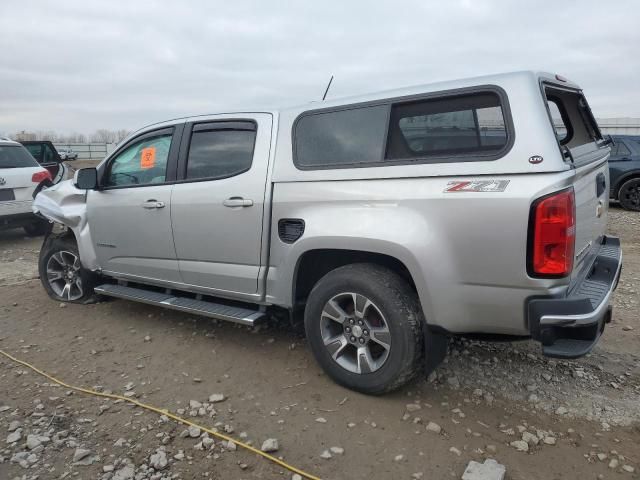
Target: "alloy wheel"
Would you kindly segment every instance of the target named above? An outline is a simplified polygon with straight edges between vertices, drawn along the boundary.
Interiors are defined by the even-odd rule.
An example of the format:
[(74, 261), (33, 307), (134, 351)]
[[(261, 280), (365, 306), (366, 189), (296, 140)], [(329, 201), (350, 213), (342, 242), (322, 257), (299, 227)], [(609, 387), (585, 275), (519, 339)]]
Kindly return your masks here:
[(322, 339), (325, 347), (333, 360), (343, 368), (352, 373), (363, 374), (375, 372), (383, 366), (388, 358), (391, 347), (391, 336), (387, 321), (379, 308), (368, 298), (361, 294), (346, 292), (334, 296), (325, 304), (321, 316), (320, 327)]
[(46, 268), (47, 280), (51, 288), (57, 296), (66, 301), (71, 301), (79, 299), (83, 296), (83, 291), (82, 280), (80, 274), (81, 264), (78, 256), (71, 252), (62, 250), (52, 254), (47, 263)]

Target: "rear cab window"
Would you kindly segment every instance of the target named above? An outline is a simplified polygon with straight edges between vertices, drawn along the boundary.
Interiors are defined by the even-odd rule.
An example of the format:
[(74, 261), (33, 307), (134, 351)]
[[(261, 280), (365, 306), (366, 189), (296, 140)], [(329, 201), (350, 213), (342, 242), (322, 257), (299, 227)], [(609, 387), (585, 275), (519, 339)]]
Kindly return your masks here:
[(543, 89), (549, 113), (551, 124), (566, 160), (580, 163), (580, 157), (606, 146), (596, 121), (582, 91), (543, 82)]
[(414, 163), (427, 163), (494, 160), (506, 154), (513, 137), (506, 94), (497, 88), (479, 87), (476, 91), (465, 93), (440, 93), (424, 98), (408, 100), (389, 101), (378, 105), (353, 105), (330, 111), (314, 111), (303, 113), (294, 124), (294, 163), (298, 169), (349, 168), (367, 166), (381, 166)]

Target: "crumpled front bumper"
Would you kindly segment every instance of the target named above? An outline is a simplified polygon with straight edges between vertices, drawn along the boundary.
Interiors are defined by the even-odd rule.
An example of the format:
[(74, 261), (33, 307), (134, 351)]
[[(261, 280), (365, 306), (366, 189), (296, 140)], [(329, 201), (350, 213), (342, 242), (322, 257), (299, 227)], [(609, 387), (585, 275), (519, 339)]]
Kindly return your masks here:
[(564, 298), (540, 297), (528, 299), (527, 308), (529, 328), (533, 338), (541, 342), (543, 355), (560, 358), (576, 358), (587, 354), (596, 344), (604, 330), (605, 324), (611, 320), (612, 310), (610, 303), (611, 296), (618, 283), (622, 266), (622, 252), (619, 238), (606, 236), (587, 275), (572, 288)]

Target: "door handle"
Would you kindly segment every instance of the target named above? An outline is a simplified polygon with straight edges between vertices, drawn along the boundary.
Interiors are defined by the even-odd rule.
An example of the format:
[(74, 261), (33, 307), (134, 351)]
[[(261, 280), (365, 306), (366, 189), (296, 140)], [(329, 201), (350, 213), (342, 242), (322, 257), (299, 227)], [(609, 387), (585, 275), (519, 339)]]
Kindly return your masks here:
[(142, 207), (146, 209), (158, 209), (163, 208), (165, 207), (165, 203), (161, 201), (157, 201), (153, 199), (149, 199), (151, 200), (148, 200), (142, 204)]
[(223, 201), (223, 205), (227, 207), (248, 207), (253, 206), (253, 200), (249, 199), (245, 199), (241, 197), (232, 197)]

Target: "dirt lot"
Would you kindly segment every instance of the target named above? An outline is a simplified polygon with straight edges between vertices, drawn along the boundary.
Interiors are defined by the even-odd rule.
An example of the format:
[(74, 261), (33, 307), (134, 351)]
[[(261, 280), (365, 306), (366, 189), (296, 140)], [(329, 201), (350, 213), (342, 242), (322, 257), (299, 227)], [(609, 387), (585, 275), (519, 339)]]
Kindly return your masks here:
[[(48, 299), (37, 278), (36, 261), (41, 239), (26, 239), (20, 231), (0, 232), (0, 348), (71, 383), (129, 395), (245, 439), (260, 447), (268, 437), (279, 440), (277, 455), (296, 466), (325, 479), (429, 479), (460, 478), (468, 461), (494, 458), (506, 466), (508, 479), (563, 479), (640, 478), (640, 215), (611, 209), (609, 230), (623, 239), (625, 268), (615, 298), (614, 319), (596, 350), (586, 358), (571, 362), (543, 359), (534, 343), (493, 344), (465, 341), (452, 341), (449, 359), (429, 380), (423, 379), (397, 393), (379, 398), (363, 396), (339, 387), (323, 375), (302, 338), (276, 323), (254, 330), (124, 301), (110, 301), (88, 306), (63, 306)], [(130, 405), (71, 392), (6, 359), (0, 357), (0, 479), (126, 479), (197, 478), (220, 479), (290, 479), (292, 474), (249, 452), (210, 439), (184, 437), (185, 427)], [(209, 403), (210, 394), (225, 394), (223, 402)]]

